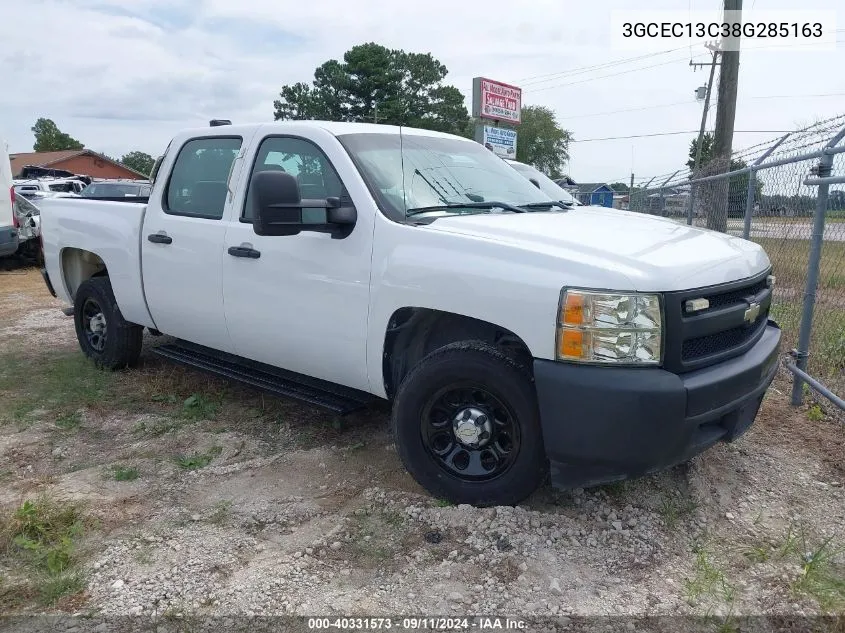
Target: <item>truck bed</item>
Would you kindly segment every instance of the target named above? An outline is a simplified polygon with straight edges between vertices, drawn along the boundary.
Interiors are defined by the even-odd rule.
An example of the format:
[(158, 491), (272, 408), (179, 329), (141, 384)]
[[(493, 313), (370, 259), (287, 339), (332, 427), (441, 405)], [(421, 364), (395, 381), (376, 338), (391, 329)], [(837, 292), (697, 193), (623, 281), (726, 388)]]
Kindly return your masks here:
[(58, 297), (71, 304), (76, 286), (74, 282), (74, 265), (61, 265), (64, 257), (68, 263), (74, 259), (72, 249), (94, 253), (105, 263), (112, 281), (113, 290), (124, 317), (131, 322), (152, 327), (153, 321), (146, 306), (141, 275), (141, 259), (140, 238), (146, 207), (145, 203), (79, 198), (46, 198), (40, 202), (42, 235), (46, 268)]

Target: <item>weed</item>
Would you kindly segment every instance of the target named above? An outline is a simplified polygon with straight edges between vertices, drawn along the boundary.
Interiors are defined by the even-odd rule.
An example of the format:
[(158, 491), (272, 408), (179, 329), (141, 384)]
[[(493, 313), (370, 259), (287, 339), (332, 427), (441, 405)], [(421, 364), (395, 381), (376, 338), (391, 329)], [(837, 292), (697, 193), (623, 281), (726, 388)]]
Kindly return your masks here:
[(628, 490), (629, 484), (628, 480), (620, 480), (618, 481), (610, 482), (599, 487), (599, 490), (604, 491), (609, 498), (616, 499), (623, 497)]
[(0, 544), (17, 559), (18, 564), (31, 567), (37, 580), (39, 599), (46, 604), (53, 604), (62, 596), (79, 592), (84, 584), (81, 575), (72, 569), (75, 563), (75, 545), (83, 530), (82, 514), (76, 506), (59, 504), (43, 497), (32, 500), (26, 500), (0, 527)]
[(135, 481), (139, 476), (139, 471), (134, 467), (126, 467), (118, 465), (112, 468), (113, 478), (117, 481)]
[(752, 563), (762, 563), (766, 562), (770, 559), (772, 552), (771, 547), (766, 544), (761, 545), (755, 545), (743, 551), (743, 556)]
[(222, 453), (222, 446), (214, 446), (205, 453), (194, 453), (190, 455), (182, 455), (177, 458), (177, 464), (182, 468), (188, 470), (197, 470), (206, 467), (216, 457)]
[(43, 604), (51, 605), (56, 603), (62, 597), (75, 594), (80, 592), (85, 588), (85, 583), (81, 574), (77, 572), (69, 572), (43, 578), (39, 585), (39, 601)]
[(384, 522), (393, 527), (398, 527), (403, 526), (405, 521), (402, 513), (396, 511), (390, 510), (385, 510), (382, 515)]
[(188, 397), (183, 403), (182, 409), (180, 413), (181, 417), (191, 420), (200, 420), (211, 419), (216, 415), (219, 405), (218, 403), (201, 394), (194, 394)]
[(687, 599), (693, 602), (705, 597), (718, 598), (730, 605), (736, 598), (735, 588), (727, 580), (723, 572), (713, 562), (709, 553), (704, 545), (700, 544), (696, 548), (695, 555), (694, 574), (693, 578), (685, 581), (684, 586)]
[(814, 404), (807, 410), (806, 414), (808, 419), (812, 422), (821, 422), (824, 418), (824, 412), (818, 404)]
[(800, 552), (800, 548), (799, 535), (794, 525), (790, 524), (785, 537), (778, 550), (778, 555), (782, 558)]
[[(100, 371), (82, 355), (76, 352), (51, 355), (50, 362), (44, 362), (42, 358), (24, 359), (3, 354), (0, 358), (0, 365), (9, 369), (0, 375), (0, 391), (11, 393), (9, 404), (15, 417), (22, 417), (38, 408), (58, 410), (57, 423), (64, 419), (73, 428), (73, 413), (80, 409), (100, 406), (104, 400), (113, 401), (117, 395), (115, 388), (117, 382), (115, 373)], [(20, 388), (23, 383), (27, 386), (25, 391)]]
[(436, 507), (449, 507), (454, 505), (453, 503), (448, 500), (444, 499), (437, 499), (435, 502)]
[(57, 427), (63, 430), (75, 430), (81, 425), (82, 419), (82, 415), (80, 411), (75, 411), (75, 412), (63, 414), (57, 417), (56, 422)]
[(219, 525), (227, 521), (231, 514), (232, 502), (228, 500), (222, 500), (214, 504), (212, 511), (208, 518), (209, 522)]
[(679, 498), (670, 494), (662, 496), (661, 505), (658, 511), (662, 518), (666, 527), (670, 529), (674, 529), (682, 519), (689, 515), (696, 509), (697, 505), (694, 500), (686, 496)]
[(835, 549), (832, 545), (832, 538), (828, 538), (811, 549), (807, 549), (801, 558), (801, 573), (798, 579), (793, 584), (792, 588), (795, 592), (805, 594), (814, 598), (822, 608), (828, 611), (839, 610), (845, 606), (845, 570), (836, 565), (836, 558), (843, 553), (843, 549)]

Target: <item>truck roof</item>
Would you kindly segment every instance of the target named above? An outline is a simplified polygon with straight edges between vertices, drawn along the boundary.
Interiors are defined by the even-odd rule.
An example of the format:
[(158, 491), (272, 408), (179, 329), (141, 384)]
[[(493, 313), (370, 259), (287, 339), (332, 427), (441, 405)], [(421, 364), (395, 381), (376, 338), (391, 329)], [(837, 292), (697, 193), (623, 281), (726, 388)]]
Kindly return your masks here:
[[(347, 134), (360, 133), (399, 135), (400, 126), (368, 123), (363, 123), (305, 120), (293, 120), (291, 121), (282, 121), (218, 126), (187, 129), (178, 134), (176, 138), (203, 136), (225, 136), (238, 135), (247, 136), (260, 129), (266, 132), (276, 129), (282, 134), (286, 129), (307, 127), (323, 129), (336, 136)], [(402, 135), (413, 135), (452, 138), (464, 138), (445, 133), (409, 127), (401, 127)]]

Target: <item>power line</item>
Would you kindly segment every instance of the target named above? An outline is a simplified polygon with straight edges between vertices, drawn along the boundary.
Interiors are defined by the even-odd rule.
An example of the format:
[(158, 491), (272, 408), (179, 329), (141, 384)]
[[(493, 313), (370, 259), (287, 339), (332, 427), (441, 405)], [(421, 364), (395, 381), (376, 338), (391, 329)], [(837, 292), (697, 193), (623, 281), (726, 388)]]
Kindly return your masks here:
[[(630, 139), (635, 138), (641, 138), (690, 134), (697, 134), (698, 130), (682, 131), (664, 132), (633, 135), (610, 137), (583, 139), (573, 139), (569, 142), (587, 142)], [(790, 132), (793, 130), (735, 130), (734, 133), (783, 133)]]
[(658, 63), (608, 74), (595, 77), (590, 77), (582, 80), (527, 90), (524, 90), (525, 93), (533, 93), (580, 84), (592, 81), (613, 77), (624, 74), (627, 74), (666, 65), (686, 60), (688, 58), (684, 57), (670, 60)]
[[(662, 66), (681, 61), (687, 60), (687, 56), (683, 58), (678, 58), (659, 63), (588, 78), (577, 81), (530, 89), (522, 92), (529, 93), (537, 92), (589, 82)], [(636, 61), (680, 50), (687, 47), (680, 47), (675, 49), (671, 49), (657, 53), (617, 61), (606, 64), (565, 71), (548, 75), (539, 75), (536, 77), (558, 76), (553, 78), (564, 77), (567, 73), (571, 76), (597, 70), (602, 70), (625, 63)], [(814, 44), (779, 44), (744, 48), (745, 51), (779, 47), (785, 48), (805, 46), (809, 46)], [(546, 80), (525, 83), (525, 80), (517, 80), (523, 86), (533, 86), (553, 79), (544, 79)], [(693, 59), (707, 55), (703, 53), (693, 56)], [(834, 32), (845, 31), (838, 29)]]
[(683, 102), (678, 102), (637, 107), (603, 112), (570, 116), (557, 117), (562, 120), (565, 120), (595, 117), (600, 116), (630, 112), (654, 109), (679, 105), (688, 105), (695, 102), (687, 101), (681, 101)]
[(679, 47), (677, 48), (626, 58), (614, 60), (600, 64), (578, 67), (571, 69), (524, 78), (516, 80), (521, 86), (543, 83), (560, 77), (581, 74), (589, 71), (598, 70), (634, 62), (662, 55), (680, 50), (687, 47)]

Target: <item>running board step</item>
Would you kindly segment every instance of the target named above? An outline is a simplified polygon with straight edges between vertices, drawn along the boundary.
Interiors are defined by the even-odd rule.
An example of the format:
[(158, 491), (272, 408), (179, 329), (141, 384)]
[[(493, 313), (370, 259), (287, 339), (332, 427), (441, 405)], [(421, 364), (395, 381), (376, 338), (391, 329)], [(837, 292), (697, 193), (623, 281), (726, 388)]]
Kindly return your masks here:
[(252, 361), (185, 342), (151, 347), (150, 352), (177, 363), (232, 380), (279, 397), (287, 398), (323, 408), (341, 416), (362, 409), (378, 399), (374, 396), (368, 393)]

